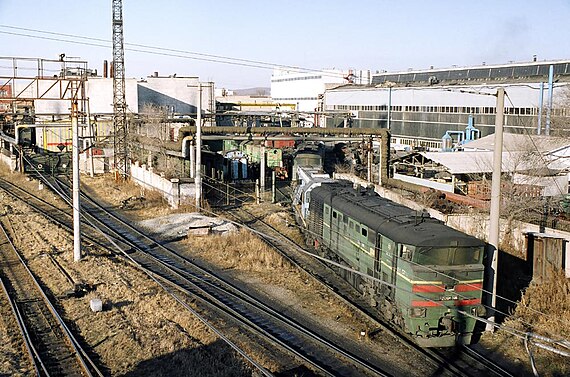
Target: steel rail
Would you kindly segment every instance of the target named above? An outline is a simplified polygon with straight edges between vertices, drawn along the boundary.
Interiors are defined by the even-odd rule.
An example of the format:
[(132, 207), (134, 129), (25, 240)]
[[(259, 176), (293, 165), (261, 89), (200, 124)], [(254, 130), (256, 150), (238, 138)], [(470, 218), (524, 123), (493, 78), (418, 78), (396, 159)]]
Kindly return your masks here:
[(5, 241), (1, 244), (6, 247), (3, 249), (6, 251), (10, 250), (14, 256), (16, 256), (20, 263), (19, 266), (23, 268), (27, 277), (29, 278), (35, 290), (39, 295), (61, 330), (69, 347), (71, 347), (72, 353), (76, 358), (83, 372), (88, 376), (94, 376), (93, 372), (98, 376), (103, 376), (93, 361), (92, 361), (69, 329), (65, 322), (45, 293), (43, 289), (10, 239), (3, 224), (0, 223), (0, 237)]
[(36, 372), (36, 375), (40, 375), (40, 368), (45, 374), (49, 374), (41, 359), (31, 340), (31, 338), (22, 316), (17, 306), (14, 302), (7, 289), (2, 278), (0, 276), (0, 284), (11, 309), (12, 313), (17, 324), (25, 347), (31, 362)]
[[(177, 258), (180, 258), (187, 267), (196, 268), (203, 277), (199, 278), (202, 282), (217, 287), (215, 288), (227, 296), (229, 288), (240, 293), (233, 295), (249, 305), (253, 305), (253, 303), (258, 306), (257, 310), (263, 310), (263, 306), (268, 307), (238, 288), (209, 271), (207, 271), (189, 260), (181, 257), (177, 252), (161, 244), (112, 212), (108, 211), (86, 195), (82, 193), (84, 199), (83, 202), (84, 210), (87, 206), (86, 201), (95, 206), (95, 210), (100, 212), (105, 221), (99, 218), (98, 222), (117, 234), (116, 238), (127, 237), (124, 230), (119, 232), (114, 228), (109, 227), (110, 220), (117, 221), (122, 227), (126, 227), (131, 232), (137, 235), (128, 239), (123, 239), (123, 242), (131, 245), (131, 250), (136, 249), (148, 249), (143, 251), (146, 256), (151, 255), (155, 258), (166, 268), (175, 269), (175, 266), (166, 262), (165, 257), (153, 255), (154, 249), (161, 249)], [(356, 364), (361, 368), (367, 369), (377, 375), (387, 375), (387, 373), (378, 368), (368, 363), (364, 360), (341, 349), (330, 342), (325, 343), (323, 339), (312, 338), (318, 342)], [(298, 332), (304, 327), (280, 314), (278, 317), (274, 310), (272, 316), (276, 319), (282, 321), (290, 326), (296, 327)], [(220, 308), (225, 307), (226, 313), (231, 315), (240, 320), (244, 318), (229, 307), (227, 303), (222, 303)], [(226, 286), (226, 288), (215, 286), (218, 284), (205, 281), (205, 277), (210, 279), (215, 278), (217, 281)], [(208, 296), (204, 301), (210, 305), (213, 298), (212, 296)], [(185, 268), (178, 267), (176, 272), (188, 273)], [(88, 212), (91, 217), (97, 219), (92, 208)], [(140, 243), (143, 239), (150, 243), (149, 245), (141, 245)], [(301, 353), (297, 353), (297, 357), (305, 358)], [(321, 368), (318, 364), (312, 364), (314, 367)], [(129, 257), (135, 257), (134, 253), (130, 253)], [(326, 373), (331, 371), (322, 370)], [(66, 186), (66, 191), (70, 188)], [(251, 322), (248, 326), (252, 327)], [(220, 302), (223, 300), (216, 300)], [(307, 334), (304, 336), (311, 336)]]
[[(329, 293), (340, 299), (354, 309), (360, 312), (375, 322), (382, 328), (411, 349), (421, 353), (436, 367), (442, 367), (450, 372), (461, 376), (470, 375), (469, 371), (460, 366), (454, 365), (458, 363), (442, 355), (435, 350), (428, 348), (419, 347), (411, 338), (402, 333), (396, 328), (381, 318), (378, 314), (373, 312), (371, 308), (365, 307), (361, 304), (355, 303), (353, 298), (343, 290), (335, 289), (329, 286), (330, 277), (323, 278), (314, 268), (308, 269), (304, 261), (306, 261), (305, 254), (300, 257), (295, 257), (288, 252), (282, 249), (288, 243), (294, 250), (300, 247), (292, 240), (281, 233), (271, 225), (265, 222), (242, 208), (242, 209), (230, 211), (224, 211), (224, 213), (232, 215), (241, 225), (257, 234), (268, 244), (280, 252), (280, 254), (292, 263), (305, 271), (314, 279), (322, 283), (329, 289)], [(484, 365), (491, 373), (501, 376), (513, 376), (503, 368), (490, 360), (486, 359), (483, 362), (483, 356), (477, 359), (473, 354), (475, 351), (465, 346), (462, 350), (469, 349), (463, 354)], [(240, 211), (251, 217), (247, 218), (238, 216)], [(319, 260), (317, 265), (321, 265), (328, 269), (329, 267)], [(259, 224), (266, 229), (262, 231), (256, 224)], [(271, 231), (271, 235), (267, 235), (267, 231)], [(472, 353), (467, 355), (467, 352)]]

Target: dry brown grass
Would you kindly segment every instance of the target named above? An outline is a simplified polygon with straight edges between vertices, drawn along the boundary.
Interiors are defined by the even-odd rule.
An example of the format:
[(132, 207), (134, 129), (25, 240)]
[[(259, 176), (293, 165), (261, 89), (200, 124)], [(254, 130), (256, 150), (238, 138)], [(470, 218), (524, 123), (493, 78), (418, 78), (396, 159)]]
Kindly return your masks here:
[(224, 236), (196, 237), (188, 237), (187, 242), (190, 246), (208, 254), (218, 265), (224, 269), (233, 269), (242, 270), (250, 272), (260, 273), (275, 269), (286, 270), (291, 270), (292, 266), (279, 254), (273, 250), (265, 243), (245, 229), (242, 229), (237, 232)]
[[(570, 340), (570, 280), (565, 277), (563, 272), (553, 274), (549, 280), (540, 284), (532, 283), (527, 289), (512, 315), (504, 322), (504, 326), (526, 332), (528, 331), (555, 339), (563, 339)], [(554, 353), (531, 346), (540, 376), (570, 376), (570, 360)], [(512, 356), (514, 360), (518, 360), (530, 370), (529, 359), (522, 340), (500, 330), (492, 336), (486, 335), (483, 340), (495, 348), (499, 348), (509, 356)]]
[(160, 192), (153, 190), (145, 189), (132, 181), (115, 180), (114, 175), (110, 173), (104, 175), (100, 175), (93, 178), (86, 176), (82, 178), (82, 189), (84, 190), (95, 198), (99, 198), (112, 207), (124, 210), (126, 215), (136, 220), (148, 219), (158, 216), (166, 215), (172, 212), (171, 208)]
[(264, 221), (271, 225), (276, 229), (283, 235), (287, 237), (299, 245), (304, 245), (304, 238), (299, 228), (296, 224), (291, 214), (286, 212), (275, 212), (265, 217)]

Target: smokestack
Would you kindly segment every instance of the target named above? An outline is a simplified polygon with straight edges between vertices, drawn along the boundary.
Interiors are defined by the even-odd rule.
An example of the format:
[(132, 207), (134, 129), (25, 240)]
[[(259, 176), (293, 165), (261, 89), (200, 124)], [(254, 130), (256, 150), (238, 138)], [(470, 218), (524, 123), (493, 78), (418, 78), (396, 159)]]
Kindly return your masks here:
[(113, 78), (114, 78), (114, 62), (112, 61), (110, 65), (110, 77)]
[(104, 78), (108, 78), (108, 61), (106, 60), (104, 60), (103, 65), (103, 76)]

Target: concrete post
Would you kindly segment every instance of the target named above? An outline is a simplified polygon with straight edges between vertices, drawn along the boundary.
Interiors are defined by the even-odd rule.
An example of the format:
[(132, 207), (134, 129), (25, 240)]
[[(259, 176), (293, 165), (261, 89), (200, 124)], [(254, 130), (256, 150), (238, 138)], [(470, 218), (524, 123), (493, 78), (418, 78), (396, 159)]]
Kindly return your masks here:
[(74, 237), (74, 261), (76, 262), (81, 260), (81, 238), (80, 215), (80, 186), (79, 163), (79, 150), (78, 117), (77, 100), (72, 100), (72, 110), (71, 114), (72, 126), (72, 181), (73, 185), (72, 192), (73, 213)]
[(390, 130), (391, 128), (391, 112), (392, 94), (392, 86), (389, 86), (388, 97), (388, 105), (387, 124), (387, 129)]
[(193, 141), (191, 141), (189, 153), (190, 153), (190, 178), (195, 178), (196, 168), (196, 162), (195, 160), (196, 156), (195, 151), (196, 149)]
[(228, 182), (226, 185), (226, 205), (229, 206), (230, 204), (230, 186)]
[(197, 117), (196, 124), (196, 164), (195, 177), (196, 197), (196, 201), (195, 203), (197, 211), (199, 211), (201, 207), (202, 186), (201, 167), (201, 146), (202, 142), (201, 131), (201, 112), (202, 90), (201, 83), (199, 83), (198, 86)]
[(372, 169), (373, 157), (373, 153), (372, 146), (373, 148), (372, 139), (370, 139), (367, 145), (367, 182), (370, 183), (372, 182)]
[(378, 139), (378, 156), (379, 160), (378, 165), (378, 185), (382, 187), (383, 182), (382, 178), (383, 174), (383, 161), (382, 150), (383, 152), (382, 143), (382, 139)]
[(538, 115), (537, 120), (537, 135), (540, 135), (542, 131), (541, 129), (542, 123), (543, 100), (544, 94), (544, 82), (540, 82), (539, 97)]
[(255, 183), (255, 188), (256, 200), (256, 204), (260, 204), (260, 194), (259, 183), (259, 179), (257, 179)]
[[(505, 93), (504, 88), (498, 88), (497, 93), (495, 127), (493, 162), (490, 214), (489, 231), (489, 257), (491, 261), (491, 267), (489, 271), (489, 281), (493, 281), (491, 303), (492, 311), (496, 306), (497, 274), (498, 263), (500, 220), (500, 201), (501, 175), (503, 140), (504, 104)], [(487, 331), (494, 331), (495, 312), (492, 312), (486, 327)]]
[(553, 86), (554, 66), (550, 65), (549, 71), (548, 94), (548, 102), (546, 118), (545, 133), (545, 135), (549, 136), (550, 134), (551, 122), (551, 116), (553, 101)]
[(174, 178), (170, 180), (172, 184), (171, 194), (172, 196), (172, 202), (171, 204), (174, 209), (178, 209), (178, 208), (180, 204), (180, 180), (176, 178)]
[(265, 144), (263, 141), (260, 147), (260, 178), (259, 176), (260, 183), (260, 187), (261, 195), (264, 195), (265, 191), (265, 184), (266, 162), (266, 149)]
[(272, 203), (275, 203), (276, 201), (276, 175), (274, 169), (272, 172)]
[(13, 172), (17, 171), (18, 167), (17, 155), (11, 154), (10, 159), (10, 171)]

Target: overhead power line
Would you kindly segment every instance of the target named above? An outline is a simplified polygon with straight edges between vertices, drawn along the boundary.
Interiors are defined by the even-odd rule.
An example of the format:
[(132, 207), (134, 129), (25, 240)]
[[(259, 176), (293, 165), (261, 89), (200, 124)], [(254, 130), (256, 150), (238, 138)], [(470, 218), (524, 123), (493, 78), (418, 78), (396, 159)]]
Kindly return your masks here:
[[(246, 67), (272, 70), (277, 68), (286, 69), (299, 73), (307, 73), (312, 72), (331, 77), (344, 78), (342, 73), (329, 72), (329, 71), (275, 63), (211, 54), (183, 50), (132, 43), (123, 43), (126, 46), (125, 50), (142, 53), (204, 61), (216, 63), (236, 65)], [(0, 25), (0, 28), (52, 35), (53, 37), (16, 32), (0, 31), (1, 34), (10, 35), (68, 43), (105, 48), (112, 48), (111, 41), (105, 39), (54, 32), (35, 29), (18, 27), (9, 25)], [(58, 38), (60, 37), (78, 39), (81, 41)]]

